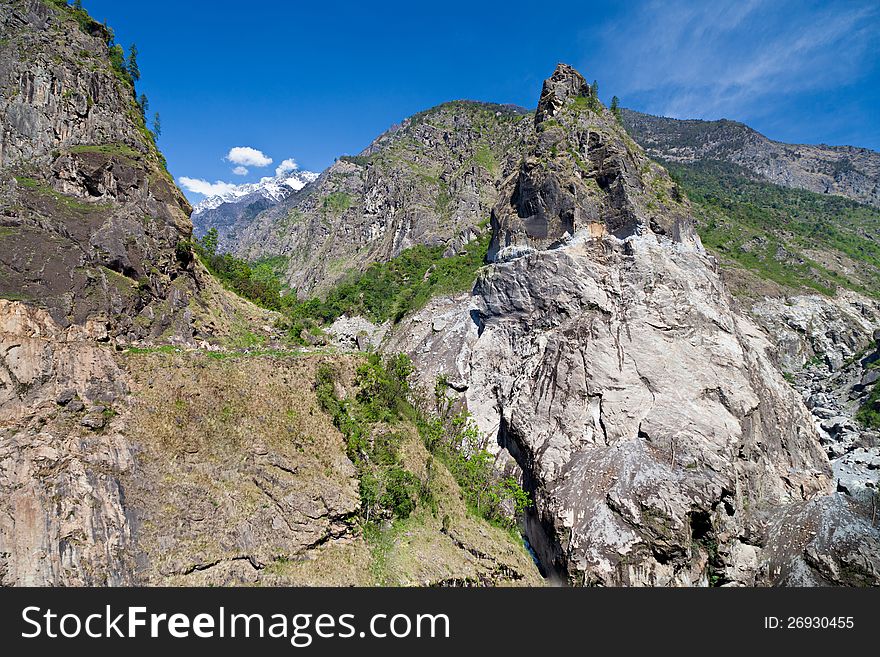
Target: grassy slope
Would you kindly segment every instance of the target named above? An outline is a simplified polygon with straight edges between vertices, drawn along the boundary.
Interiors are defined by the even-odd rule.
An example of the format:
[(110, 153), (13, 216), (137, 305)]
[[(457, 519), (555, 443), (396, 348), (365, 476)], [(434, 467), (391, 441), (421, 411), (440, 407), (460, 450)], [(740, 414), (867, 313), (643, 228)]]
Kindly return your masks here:
[[(194, 559), (207, 562), (232, 558), (238, 527), (252, 524), (268, 536), (275, 510), (254, 482), (260, 460), (282, 463), (296, 474), (286, 476), (287, 493), (299, 498), (345, 490), (357, 496), (358, 478), (345, 455), (345, 440), (322, 409), (312, 384), (321, 365), (331, 365), (337, 373), (336, 388), (346, 397), (357, 391), (354, 372), (362, 357), (334, 355), (228, 355), (222, 358), (199, 352), (180, 352), (168, 347), (154, 350), (132, 350), (120, 356), (121, 363), (133, 374), (133, 402), (126, 419), (139, 446), (137, 471), (146, 475), (126, 483), (126, 490), (141, 519), (140, 546), (154, 562), (169, 571)], [(390, 431), (397, 437), (395, 463), (421, 482), (430, 479), (431, 504), (419, 500), (408, 517), (371, 522), (362, 517), (354, 518), (352, 536), (294, 554), (287, 546), (262, 542), (254, 548), (267, 564), (253, 583), (281, 585), (419, 585), (465, 580), (475, 583), (539, 585), (542, 580), (520, 542), (510, 533), (471, 513), (455, 478), (441, 461), (431, 458), (413, 422), (403, 419), (371, 425), (371, 439)], [(172, 573), (152, 583), (173, 584), (209, 584), (210, 569), (185, 575)], [(194, 505), (218, 519), (191, 523)]]
[(788, 288), (805, 288), (829, 295), (840, 286), (876, 297), (880, 296), (880, 210), (840, 197), (787, 188), (757, 180), (735, 165), (719, 162), (700, 162), (690, 165), (667, 163), (667, 167), (693, 202), (700, 235), (706, 247), (717, 254), (724, 265), (740, 267)]

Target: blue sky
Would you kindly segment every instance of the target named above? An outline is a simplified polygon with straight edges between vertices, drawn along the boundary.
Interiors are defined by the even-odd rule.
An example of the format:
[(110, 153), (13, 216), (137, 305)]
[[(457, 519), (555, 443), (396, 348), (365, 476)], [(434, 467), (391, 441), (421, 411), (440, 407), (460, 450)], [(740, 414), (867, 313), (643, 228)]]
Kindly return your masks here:
[(880, 150), (880, 5), (874, 0), (809, 2), (800, 0), (577, 2), (387, 2), (298, 2), (213, 0), (131, 2), (84, 0), (85, 9), (114, 28), (119, 44), (138, 43), (142, 79), (138, 86), (162, 118), (161, 146), (174, 176), (231, 184), (251, 182), (271, 173), (290, 158), (303, 169), (320, 171), (341, 154), (355, 154), (387, 127), (418, 111), (447, 100), (463, 98), (535, 106), (542, 82), (560, 60), (576, 66), (590, 80), (598, 80), (603, 100), (618, 94), (624, 106), (656, 114), (686, 118), (729, 118), (743, 121), (774, 139), (803, 143), (851, 144)]

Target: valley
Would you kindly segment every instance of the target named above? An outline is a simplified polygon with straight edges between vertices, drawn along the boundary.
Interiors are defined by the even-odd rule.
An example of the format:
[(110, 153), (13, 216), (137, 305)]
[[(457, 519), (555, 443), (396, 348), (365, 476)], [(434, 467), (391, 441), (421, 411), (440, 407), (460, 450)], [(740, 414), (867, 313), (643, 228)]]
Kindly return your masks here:
[(535, 109), (457, 99), (420, 112), (320, 173), (286, 170), (192, 208), (169, 173), (110, 29), (61, 0), (2, 0), (0, 74), (0, 584), (22, 586), (192, 585), (349, 586), (880, 586), (880, 264), (879, 155), (864, 148), (789, 145), (771, 141), (741, 123), (679, 121), (606, 108), (582, 74), (564, 63), (549, 71)]

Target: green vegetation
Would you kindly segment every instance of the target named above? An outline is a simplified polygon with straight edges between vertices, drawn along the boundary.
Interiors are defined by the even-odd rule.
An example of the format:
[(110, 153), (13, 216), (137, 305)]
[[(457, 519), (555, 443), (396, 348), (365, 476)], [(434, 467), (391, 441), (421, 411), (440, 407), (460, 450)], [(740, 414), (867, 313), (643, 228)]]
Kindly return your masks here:
[(186, 264), (191, 256), (192, 249), (196, 252), (207, 269), (227, 288), (265, 308), (281, 311), (295, 304), (295, 299), (281, 283), (275, 269), (277, 262), (269, 261), (258, 263), (251, 263), (228, 254), (217, 254), (218, 235), (216, 229), (212, 227), (203, 239), (194, 243), (180, 242), (177, 247), (177, 258)]
[(281, 312), (285, 317), (282, 323), (293, 341), (300, 341), (303, 329), (314, 332), (323, 324), (331, 323), (344, 314), (359, 314), (379, 324), (389, 320), (397, 322), (407, 314), (421, 308), (434, 296), (465, 291), (473, 285), (478, 270), (483, 266), (490, 236), (488, 232), (457, 255), (443, 258), (445, 247), (416, 246), (390, 261), (372, 264), (366, 271), (353, 273), (328, 292), (324, 299), (314, 298), (302, 302), (279, 281), (287, 266), (287, 258), (278, 256), (251, 263), (228, 254), (218, 254), (217, 231), (211, 228), (202, 239), (192, 243), (183, 241), (178, 244), (177, 257), (182, 263), (188, 263), (194, 251), (206, 267), (227, 288), (263, 307)]
[(880, 383), (876, 383), (868, 397), (860, 407), (855, 418), (866, 427), (876, 429), (880, 429)]
[(571, 106), (576, 110), (582, 112), (589, 111), (595, 113), (599, 113), (601, 105), (598, 99), (595, 95), (592, 94), (588, 96), (578, 96), (572, 99)]
[(346, 192), (338, 191), (327, 195), (323, 201), (323, 206), (324, 211), (334, 214), (340, 214), (346, 211), (351, 206), (352, 200), (351, 195)]
[[(792, 288), (807, 287), (829, 295), (839, 286), (880, 297), (880, 210), (837, 196), (792, 189), (753, 179), (743, 168), (725, 162), (701, 162), (692, 165), (666, 164), (673, 177), (694, 203), (700, 237), (708, 248), (717, 253), (724, 263), (740, 266), (762, 277)], [(841, 257), (852, 262), (856, 266), (836, 265)]]
[(126, 65), (127, 70), (130, 77), (133, 82), (137, 82), (140, 78), (140, 73), (139, 66), (137, 61), (138, 51), (136, 44), (132, 43), (129, 50), (129, 53)]
[[(528, 495), (513, 478), (501, 476), (494, 466), (494, 457), (487, 451), (471, 418), (465, 413), (453, 413), (442, 382), (438, 384), (437, 401), (438, 415), (432, 416), (423, 410), (427, 404), (418, 398), (408, 382), (413, 370), (412, 362), (404, 353), (383, 360), (378, 354), (371, 354), (357, 370), (357, 392), (353, 398), (340, 399), (336, 391), (337, 374), (330, 365), (322, 365), (317, 372), (315, 387), (318, 400), (345, 438), (348, 456), (357, 467), (360, 481), (361, 513), (367, 524), (382, 519), (406, 519), (420, 504), (437, 512), (432, 487), (436, 459), (445, 465), (456, 480), (472, 514), (509, 529), (513, 525), (506, 508), (521, 514), (531, 503)], [(407, 427), (416, 427), (431, 457), (421, 477), (405, 469), (400, 458), (400, 449), (405, 440)]]
[(127, 84), (133, 86), (133, 82), (127, 71), (125, 59), (125, 53), (123, 47), (118, 44), (109, 45), (109, 56), (112, 70), (118, 79)]
[(619, 123), (622, 123), (622, 116), (619, 102), (619, 98), (615, 95), (613, 96), (611, 101), (610, 110), (615, 117)]
[(81, 30), (87, 34), (91, 34), (101, 27), (85, 10), (82, 6), (81, 0), (75, 0), (73, 5), (68, 5), (66, 0), (48, 0), (48, 5), (61, 9), (66, 10), (71, 17), (77, 22)]
[(134, 160), (142, 158), (142, 154), (124, 143), (108, 143), (110, 144), (92, 145), (81, 145), (73, 146), (68, 150), (72, 153), (99, 153), (110, 156), (119, 156)]
[(295, 317), (309, 317), (330, 323), (343, 314), (360, 314), (378, 323), (390, 320), (397, 322), (405, 315), (422, 307), (434, 296), (464, 291), (473, 285), (478, 269), (483, 265), (488, 246), (489, 235), (487, 234), (478, 241), (468, 246), (466, 252), (447, 258), (442, 257), (445, 247), (415, 246), (389, 262), (372, 264), (365, 272), (353, 274), (334, 287), (323, 300), (314, 299), (298, 304), (293, 313)]
[(494, 175), (498, 168), (498, 164), (494, 154), (487, 145), (484, 144), (479, 146), (475, 154), (474, 158), (477, 165), (482, 167), (489, 173)]

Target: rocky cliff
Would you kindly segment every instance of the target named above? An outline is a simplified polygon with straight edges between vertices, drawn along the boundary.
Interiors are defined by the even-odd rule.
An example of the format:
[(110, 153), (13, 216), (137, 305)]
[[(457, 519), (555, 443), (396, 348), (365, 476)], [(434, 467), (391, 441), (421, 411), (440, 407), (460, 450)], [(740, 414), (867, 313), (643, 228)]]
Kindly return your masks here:
[[(442, 374), (477, 417), (483, 431), (498, 438), (499, 449), (512, 455), (537, 503), (525, 529), (547, 573), (571, 583), (618, 585), (688, 585), (877, 582), (880, 569), (878, 534), (862, 519), (854, 531), (850, 521), (866, 511), (852, 500), (831, 496), (831, 470), (810, 414), (771, 361), (771, 346), (762, 330), (734, 309), (712, 258), (705, 253), (694, 230), (689, 205), (662, 168), (652, 163), (607, 110), (590, 97), (582, 76), (561, 64), (544, 86), (532, 134), (527, 134), (522, 160), (503, 183), (492, 216), (494, 263), (479, 276), (472, 296), (431, 304), (391, 338), (389, 349), (407, 348), (427, 375)], [(847, 531), (847, 541), (812, 541), (807, 520), (824, 524), (826, 534)], [(783, 534), (774, 530), (782, 512), (794, 529)]]
[(358, 156), (341, 158), (302, 191), (256, 216), (248, 226), (237, 231), (233, 253), (251, 259), (276, 255), (287, 259), (287, 281), (304, 296), (318, 290), (325, 290), (350, 270), (362, 269), (371, 262), (388, 260), (414, 245), (446, 246), (450, 255), (480, 236), (497, 194), (497, 186), (517, 164), (519, 142), (529, 123), (526, 111), (515, 107), (460, 101), (445, 104), (412, 117), (378, 138)]
[(649, 115), (629, 110), (622, 110), (623, 122), (630, 134), (653, 158), (684, 163), (702, 160), (720, 160), (739, 165), (756, 175), (776, 184), (827, 194), (837, 194), (880, 208), (880, 154), (863, 147), (789, 144), (774, 141), (741, 123), (724, 119), (719, 121), (681, 120)]
[(201, 265), (191, 249), (190, 207), (170, 178), (136, 102), (134, 86), (107, 28), (61, 1), (3, 0), (0, 4), (0, 446), (0, 585), (267, 584), (351, 584), (540, 583), (538, 573), (524, 549), (509, 534), (469, 515), (454, 480), (445, 468), (432, 466), (418, 439), (404, 443), (402, 462), (414, 472), (432, 470), (437, 516), (422, 508), (398, 550), (376, 571), (374, 552), (359, 526), (359, 481), (342, 436), (319, 405), (311, 385), (317, 369), (329, 359), (340, 374), (340, 388), (351, 391), (359, 356), (324, 357), (285, 351), (273, 326), (277, 317), (224, 290)]

